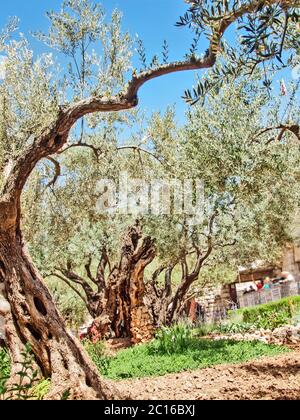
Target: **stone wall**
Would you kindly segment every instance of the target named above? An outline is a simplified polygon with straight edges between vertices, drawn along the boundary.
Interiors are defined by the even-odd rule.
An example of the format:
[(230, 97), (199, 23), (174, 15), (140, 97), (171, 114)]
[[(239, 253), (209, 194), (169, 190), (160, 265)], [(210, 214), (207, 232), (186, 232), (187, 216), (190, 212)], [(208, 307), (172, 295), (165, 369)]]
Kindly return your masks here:
[(274, 330), (265, 330), (263, 329), (250, 331), (245, 333), (229, 334), (215, 334), (211, 336), (215, 340), (224, 340), (247, 341), (259, 341), (267, 344), (284, 345), (289, 344), (300, 345), (300, 324), (293, 326), (285, 326), (278, 328)]
[(230, 289), (229, 285), (217, 285), (204, 289), (203, 296), (197, 297), (196, 302), (201, 306), (202, 312), (202, 317), (203, 321), (208, 322), (216, 322), (226, 317), (227, 310), (230, 309), (230, 304), (231, 300)]
[(147, 342), (151, 340), (154, 336), (155, 330), (152, 319), (146, 306), (142, 305), (132, 308), (131, 317), (131, 325), (132, 343), (137, 344)]

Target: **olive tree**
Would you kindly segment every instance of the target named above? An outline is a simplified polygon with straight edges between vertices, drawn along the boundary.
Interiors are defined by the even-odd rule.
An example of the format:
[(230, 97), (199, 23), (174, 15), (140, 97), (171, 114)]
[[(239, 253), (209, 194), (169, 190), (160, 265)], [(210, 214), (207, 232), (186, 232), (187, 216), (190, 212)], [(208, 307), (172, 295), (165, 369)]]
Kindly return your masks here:
[[(169, 109), (164, 115), (157, 113), (152, 116), (139, 134), (120, 146), (114, 136), (110, 140), (106, 136), (105, 145), (99, 132), (85, 140), (102, 152), (103, 165), (99, 166), (96, 156), (92, 160), (87, 151), (79, 149), (58, 160), (63, 169), (62, 180), (49, 190), (45, 189), (51, 179), (51, 174), (40, 175), (40, 195), (32, 197), (35, 180), (26, 195), (25, 231), (35, 259), (44, 271), (68, 285), (84, 303), (90, 315), (97, 320), (99, 338), (110, 330), (117, 337), (131, 337), (130, 321), (137, 289), (141, 299), (145, 299), (156, 325), (169, 324), (177, 320), (186, 301), (195, 290), (203, 287), (202, 277), (214, 281), (214, 271), (227, 265), (233, 269), (252, 262), (258, 258), (270, 262), (275, 260), (289, 236), (289, 228), (299, 201), (298, 196), (299, 158), (297, 137), (286, 131), (280, 141), (273, 141), (268, 130), (263, 133), (265, 126), (273, 126), (283, 112), (281, 104), (283, 97), (275, 93), (271, 99), (260, 83), (262, 75), (259, 71), (246, 81), (242, 76), (211, 92), (201, 106), (197, 105), (188, 113), (186, 126), (177, 127), (173, 110)], [(99, 198), (98, 180), (109, 179), (118, 186), (120, 176), (125, 170), (130, 178), (147, 182), (151, 193), (151, 183), (156, 179), (171, 186), (173, 180), (183, 185), (187, 179), (204, 182), (204, 198), (198, 211), (204, 213), (197, 223), (190, 225), (191, 217), (186, 213), (174, 214), (174, 201), (168, 214), (152, 215), (149, 207), (146, 213), (125, 215), (115, 212), (99, 213), (96, 206)], [(299, 105), (295, 98), (288, 111), (297, 124), (299, 117)], [(132, 238), (142, 239), (141, 226), (134, 226), (134, 217), (139, 217), (146, 238), (135, 246)], [(143, 264), (138, 283), (136, 274), (142, 260)], [(122, 270), (123, 286), (115, 279)], [(130, 250), (139, 257), (129, 260)], [(170, 204), (175, 194), (170, 187)], [(35, 221), (31, 220), (32, 213), (36, 215)], [(140, 200), (137, 190), (136, 201)]]

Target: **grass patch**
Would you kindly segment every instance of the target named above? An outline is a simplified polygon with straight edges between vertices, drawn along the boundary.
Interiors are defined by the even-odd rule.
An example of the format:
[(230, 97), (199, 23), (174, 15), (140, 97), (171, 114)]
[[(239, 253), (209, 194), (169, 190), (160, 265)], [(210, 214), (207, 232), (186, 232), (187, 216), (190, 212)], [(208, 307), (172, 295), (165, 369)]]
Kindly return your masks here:
[(260, 342), (237, 342), (225, 340), (223, 341), (215, 341), (192, 339), (190, 343), (189, 347), (177, 353), (167, 353), (160, 351), (160, 347), (156, 340), (149, 344), (139, 346), (121, 351), (114, 357), (109, 357), (92, 354), (91, 355), (101, 374), (110, 379), (119, 380), (129, 378), (138, 378), (158, 376), (162, 376), (169, 373), (175, 373), (209, 367), (222, 364), (231, 363), (233, 364), (247, 361), (265, 356), (275, 356), (287, 352), (288, 348), (271, 345), (266, 345)]

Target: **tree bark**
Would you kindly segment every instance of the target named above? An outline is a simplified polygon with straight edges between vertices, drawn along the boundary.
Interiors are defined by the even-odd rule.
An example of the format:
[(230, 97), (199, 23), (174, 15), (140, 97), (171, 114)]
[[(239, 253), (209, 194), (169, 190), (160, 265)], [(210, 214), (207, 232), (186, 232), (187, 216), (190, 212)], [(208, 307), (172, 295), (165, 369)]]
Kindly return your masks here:
[(101, 339), (107, 335), (111, 338), (112, 334), (115, 338), (129, 338), (135, 343), (150, 340), (154, 334), (153, 320), (144, 302), (145, 291), (144, 276), (144, 270), (153, 260), (155, 256), (155, 248), (152, 239), (148, 237), (142, 238), (142, 231), (140, 225), (138, 224), (128, 229), (127, 233), (124, 235), (119, 266), (115, 267), (109, 277), (105, 291), (103, 303), (98, 306), (101, 310), (90, 331), (95, 339)]
[(100, 379), (96, 368), (90, 361), (80, 344), (72, 335), (68, 333), (62, 318), (56, 309), (48, 289), (28, 256), (19, 233), (15, 235), (13, 231), (7, 232), (1, 231), (0, 236), (0, 282), (5, 282), (5, 291), (6, 297), (10, 304), (12, 315), (9, 315), (6, 326), (9, 347), (13, 362), (16, 363), (15, 369), (21, 362), (21, 349), (25, 343), (30, 343), (38, 365), (43, 375), (51, 378), (52, 387), (48, 397), (52, 399), (60, 399), (65, 392), (69, 393), (71, 399), (112, 399), (118, 396), (115, 390), (108, 386)]
[[(216, 212), (211, 218), (209, 225), (209, 234), (207, 237), (207, 248), (205, 252), (201, 252), (199, 248), (194, 243), (195, 251), (197, 256), (196, 263), (192, 272), (189, 271), (188, 263), (186, 257), (188, 256), (184, 253), (182, 257), (177, 262), (172, 265), (159, 267), (154, 273), (151, 281), (147, 283), (147, 306), (152, 312), (156, 327), (165, 326), (171, 326), (181, 315), (187, 295), (194, 282), (198, 280), (203, 265), (211, 254), (213, 249), (212, 236), (213, 225), (216, 217)], [(172, 275), (174, 268), (180, 263), (182, 272), (180, 284), (177, 287), (175, 291), (173, 290), (172, 279)], [(163, 288), (158, 287), (157, 282), (159, 275), (165, 272), (165, 283)]]
[[(119, 264), (112, 269), (106, 249), (102, 250), (100, 261), (95, 275), (91, 271), (92, 260), (91, 256), (85, 267), (88, 280), (73, 271), (71, 261), (68, 268), (57, 268), (53, 275), (65, 282), (84, 302), (89, 313), (94, 321), (88, 332), (88, 336), (95, 342), (107, 338), (124, 338), (131, 339), (134, 343), (144, 341), (153, 337), (154, 333), (154, 321), (144, 301), (146, 290), (144, 280), (144, 270), (153, 260), (156, 253), (153, 240), (149, 237), (143, 238), (141, 226), (138, 221), (135, 226), (129, 228), (124, 236)], [(108, 266), (110, 273), (106, 281), (105, 273)]]

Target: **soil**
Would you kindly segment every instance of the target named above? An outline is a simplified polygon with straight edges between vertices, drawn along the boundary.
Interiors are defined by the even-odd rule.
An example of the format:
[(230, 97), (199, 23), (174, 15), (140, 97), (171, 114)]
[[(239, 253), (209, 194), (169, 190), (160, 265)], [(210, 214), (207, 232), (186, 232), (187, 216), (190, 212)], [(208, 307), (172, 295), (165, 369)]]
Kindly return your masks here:
[(157, 378), (151, 378), (121, 381), (116, 384), (123, 395), (131, 395), (132, 400), (300, 400), (300, 349), (298, 348), (291, 353), (281, 356), (265, 358), (237, 365), (225, 365), (189, 372), (185, 372), (178, 374), (172, 374)]
[(105, 351), (106, 355), (110, 356), (114, 356), (121, 350), (123, 350), (131, 347), (132, 345), (131, 339), (127, 338), (118, 338), (120, 339), (114, 338), (116, 339), (112, 339), (105, 341)]

